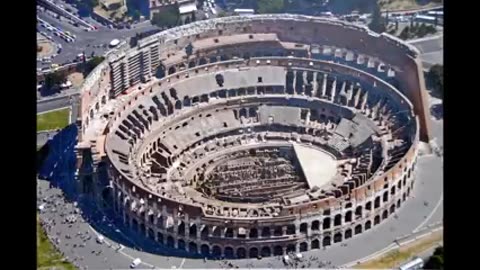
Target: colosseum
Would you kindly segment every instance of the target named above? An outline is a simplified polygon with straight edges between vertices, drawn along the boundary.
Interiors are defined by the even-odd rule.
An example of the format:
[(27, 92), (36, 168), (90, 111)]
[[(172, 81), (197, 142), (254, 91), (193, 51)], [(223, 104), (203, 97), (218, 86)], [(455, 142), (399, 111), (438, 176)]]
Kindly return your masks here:
[(107, 59), (90, 74), (82, 86), (77, 153), (78, 162), (77, 183), (81, 192), (98, 194), (98, 202), (110, 206), (130, 229), (169, 248), (181, 250), (188, 254), (214, 258), (257, 258), (325, 248), (364, 233), (391, 217), (409, 197), (414, 186), (414, 171), (420, 142), (430, 141), (429, 116), (422, 66), (415, 48), (387, 34), (377, 34), (364, 27), (334, 20), (298, 15), (281, 14), (218, 18), (169, 29), (141, 40), (133, 46), (125, 43), (107, 54)]

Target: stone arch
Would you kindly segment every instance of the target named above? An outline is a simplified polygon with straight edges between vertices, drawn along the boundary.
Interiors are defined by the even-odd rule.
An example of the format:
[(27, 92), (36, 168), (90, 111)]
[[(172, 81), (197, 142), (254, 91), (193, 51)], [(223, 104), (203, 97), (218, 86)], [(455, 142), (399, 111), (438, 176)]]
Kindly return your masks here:
[(336, 243), (341, 242), (343, 237), (341, 233), (339, 232), (335, 234), (334, 235), (334, 243)]
[(214, 247), (213, 245), (212, 252), (212, 256), (216, 257), (220, 257), (222, 255), (222, 251), (220, 247), (216, 245)]
[(363, 225), (359, 224), (355, 226), (354, 230), (354, 234), (356, 235), (361, 233), (362, 231), (362, 226)]
[(294, 252), (296, 251), (296, 248), (294, 244), (288, 244), (286, 250), (287, 253)]
[(315, 239), (311, 241), (311, 249), (319, 249), (320, 247), (320, 241), (317, 239)]
[(167, 239), (167, 247), (173, 248), (174, 246), (174, 240), (172, 236), (168, 236)]
[(248, 111), (249, 117), (256, 117), (257, 115), (256, 109), (254, 107), (250, 107)]
[(378, 196), (375, 198), (374, 205), (374, 209), (376, 209), (380, 207), (380, 196)]
[(155, 235), (154, 231), (150, 228), (148, 228), (148, 237), (153, 240), (155, 239)]
[(159, 242), (163, 244), (163, 234), (160, 232), (158, 232), (157, 235), (157, 242)]
[(247, 109), (245, 108), (241, 108), (239, 112), (240, 119), (242, 116), (246, 118), (247, 116)]
[(323, 224), (323, 230), (329, 229), (331, 224), (330, 225), (331, 221), (331, 218), (329, 217), (325, 218), (324, 217)]
[(344, 236), (345, 234), (344, 239), (348, 239), (352, 237), (352, 228), (351, 230), (350, 228), (346, 230)]
[(251, 228), (249, 234), (249, 238), (257, 238), (258, 236), (258, 230), (255, 228)]
[(178, 242), (178, 249), (183, 250), (185, 250), (186, 245), (184, 240), (183, 239), (179, 239)]
[(289, 235), (294, 235), (296, 230), (295, 225), (288, 225), (286, 229), (286, 234)]
[(385, 191), (383, 195), (383, 202), (388, 202), (388, 196), (389, 192), (387, 191)]
[(329, 236), (325, 236), (323, 239), (322, 243), (324, 247), (332, 245), (331, 244), (331, 237)]
[(334, 226), (340, 226), (342, 223), (342, 216), (341, 214), (337, 214), (336, 216), (335, 214), (334, 221)]
[(273, 250), (274, 257), (275, 256), (279, 256), (283, 255), (283, 248), (280, 246), (275, 246)]
[(311, 225), (311, 230), (315, 231), (319, 230), (320, 224), (321, 223), (317, 220), (314, 220)]
[(194, 253), (194, 254), (198, 253), (197, 246), (197, 244), (193, 242), (190, 242), (188, 246), (189, 250), (189, 252)]
[(201, 57), (199, 60), (199, 65), (204, 65), (208, 63), (208, 62), (205, 57)]
[(241, 247), (237, 249), (237, 258), (241, 259), (246, 258), (246, 249), (242, 247)]
[(275, 226), (274, 229), (274, 236), (282, 236), (283, 234), (282, 226)]
[(269, 227), (263, 227), (262, 230), (262, 237), (271, 237), (271, 231)]
[(382, 220), (387, 218), (388, 216), (388, 211), (389, 210), (385, 209), (382, 214)]
[(106, 96), (102, 96), (101, 101), (102, 105), (106, 104)]
[(371, 210), (372, 208), (372, 202), (370, 201), (366, 203), (365, 208), (367, 210)]
[(360, 217), (362, 216), (363, 209), (362, 206), (357, 206), (355, 210), (355, 216)]
[(204, 256), (208, 256), (210, 253), (210, 249), (208, 245), (204, 244), (202, 245), (201, 246), (201, 254)]
[(406, 199), (406, 193), (403, 193), (402, 198), (403, 201), (407, 200)]
[(391, 214), (395, 212), (395, 203), (393, 203), (390, 207), (390, 214)]
[(251, 249), (250, 247), (249, 253), (249, 257), (252, 258), (257, 258), (259, 253), (258, 254), (258, 249), (256, 247), (252, 247)]
[(175, 73), (176, 71), (175, 67), (173, 66), (168, 69), (168, 74), (170, 75)]
[(225, 237), (229, 238), (233, 238), (233, 229), (231, 228), (227, 228), (225, 231)]
[(365, 227), (365, 231), (369, 230), (370, 229), (372, 225), (371, 226), (371, 222), (369, 219), (367, 222), (366, 220)]
[(345, 215), (345, 222), (351, 222), (352, 220), (352, 211), (347, 211)]
[(307, 233), (308, 225), (307, 223), (302, 223), (300, 226), (300, 232), (305, 234)]
[(234, 249), (232, 247), (228, 246), (226, 248), (225, 246), (224, 253), (226, 258), (234, 258)]
[(191, 100), (189, 96), (184, 96), (183, 103), (183, 107), (187, 107), (191, 105)]
[(376, 225), (380, 223), (380, 216), (378, 215), (376, 215), (374, 219), (374, 225)]
[(189, 229), (189, 234), (190, 238), (196, 238), (197, 236), (197, 226), (196, 224), (192, 224)]
[(396, 189), (395, 185), (394, 184), (391, 188), (391, 194), (392, 196), (395, 195)]
[(299, 251), (302, 252), (306, 252), (308, 250), (308, 246), (307, 242), (303, 242), (301, 243), (300, 243), (299, 247)]
[(202, 240), (206, 240), (208, 237), (209, 232), (209, 228), (208, 226), (204, 226), (201, 232), (201, 238)]
[(265, 246), (263, 248), (262, 246), (261, 252), (261, 256), (263, 257), (267, 257), (271, 256), (271, 251), (269, 247)]
[(185, 223), (182, 221), (178, 227), (178, 234), (183, 236), (184, 234), (185, 236)]
[(397, 202), (397, 207), (398, 209), (401, 205), (401, 199), (398, 199)]
[(221, 235), (221, 228), (219, 227), (215, 227), (213, 231), (212, 235), (216, 237), (220, 237)]
[(177, 110), (181, 110), (182, 108), (182, 101), (180, 100), (176, 100), (175, 105), (175, 109)]
[(90, 118), (93, 118), (94, 116), (94, 111), (92, 108), (90, 111)]

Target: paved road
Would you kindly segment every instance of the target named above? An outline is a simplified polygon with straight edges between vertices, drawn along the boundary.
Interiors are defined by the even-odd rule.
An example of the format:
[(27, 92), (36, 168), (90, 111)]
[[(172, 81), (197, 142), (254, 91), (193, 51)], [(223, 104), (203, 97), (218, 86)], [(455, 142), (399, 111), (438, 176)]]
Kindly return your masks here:
[(429, 67), (434, 64), (443, 64), (443, 34), (441, 35), (432, 37), (409, 41), (410, 44), (416, 47), (420, 50), (421, 54), (421, 58), (424, 63), (424, 66), (428, 68)]
[[(53, 98), (45, 99), (37, 101), (37, 113), (45, 112), (48, 111), (52, 110), (71, 106), (71, 102), (73, 102), (77, 100), (78, 100), (79, 96), (78, 92), (76, 93), (70, 93), (66, 95), (61, 95)], [(72, 97), (72, 101), (70, 99), (70, 97)]]
[[(83, 52), (85, 52), (88, 57), (93, 51), (97, 55), (101, 55), (109, 48), (95, 48), (92, 46), (105, 44), (107, 45), (114, 39), (124, 40), (135, 35), (137, 33), (143, 32), (148, 30), (157, 29), (157, 27), (153, 26), (148, 22), (147, 22), (133, 26), (132, 29), (124, 29), (120, 30), (101, 27), (95, 31), (88, 32), (78, 27), (73, 26), (65, 20), (56, 19), (46, 12), (39, 12), (37, 15), (42, 19), (55, 26), (55, 27), (59, 27), (64, 31), (68, 31), (77, 37), (76, 41), (72, 43), (67, 43), (60, 38), (55, 36), (49, 32), (50, 35), (54, 38), (55, 42), (62, 44), (63, 48), (62, 52), (54, 58), (53, 63), (61, 64), (75, 59), (77, 55)], [(38, 25), (38, 28), (42, 31), (48, 32), (46, 29)], [(40, 67), (42, 65), (38, 62), (37, 62)]]
[(54, 131), (50, 131), (48, 132), (37, 132), (37, 146), (42, 146), (51, 138), (58, 132)]

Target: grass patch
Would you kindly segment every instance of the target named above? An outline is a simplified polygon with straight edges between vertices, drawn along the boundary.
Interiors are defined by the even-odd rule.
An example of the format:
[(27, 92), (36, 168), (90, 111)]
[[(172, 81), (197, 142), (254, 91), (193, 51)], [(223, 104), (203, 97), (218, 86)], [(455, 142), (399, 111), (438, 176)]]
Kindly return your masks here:
[(67, 109), (63, 109), (50, 112), (41, 114), (37, 114), (37, 132), (40, 131), (48, 130), (61, 129), (65, 127), (69, 124), (69, 114), (70, 108), (65, 108)]
[(438, 6), (442, 5), (440, 3), (436, 3), (433, 1), (428, 1), (430, 2), (425, 1), (425, 3), (421, 4), (420, 4), (415, 0), (378, 0), (378, 2), (382, 10), (384, 9), (393, 10), (413, 9), (422, 8), (426, 8)]
[(62, 256), (57, 251), (46, 235), (37, 218), (37, 270), (42, 269), (55, 269), (74, 270), (76, 269), (71, 263), (67, 262), (62, 262)]
[(407, 245), (395, 250), (390, 252), (383, 256), (379, 258), (356, 265), (352, 268), (359, 269), (392, 269), (404, 263), (418, 254), (436, 245), (443, 240), (443, 230), (436, 232), (429, 236), (425, 237)]

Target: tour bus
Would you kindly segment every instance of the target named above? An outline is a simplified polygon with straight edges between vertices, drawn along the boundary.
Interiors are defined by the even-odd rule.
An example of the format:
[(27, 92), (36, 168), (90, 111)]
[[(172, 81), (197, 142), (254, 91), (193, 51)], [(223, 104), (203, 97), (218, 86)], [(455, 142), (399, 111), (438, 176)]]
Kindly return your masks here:
[(130, 266), (130, 268), (134, 269), (135, 268), (139, 265), (141, 264), (141, 260), (138, 258), (137, 258), (133, 260)]
[(410, 261), (404, 264), (399, 267), (399, 270), (415, 270), (422, 269), (424, 265), (424, 263), (423, 259), (419, 258), (417, 258), (415, 259)]

